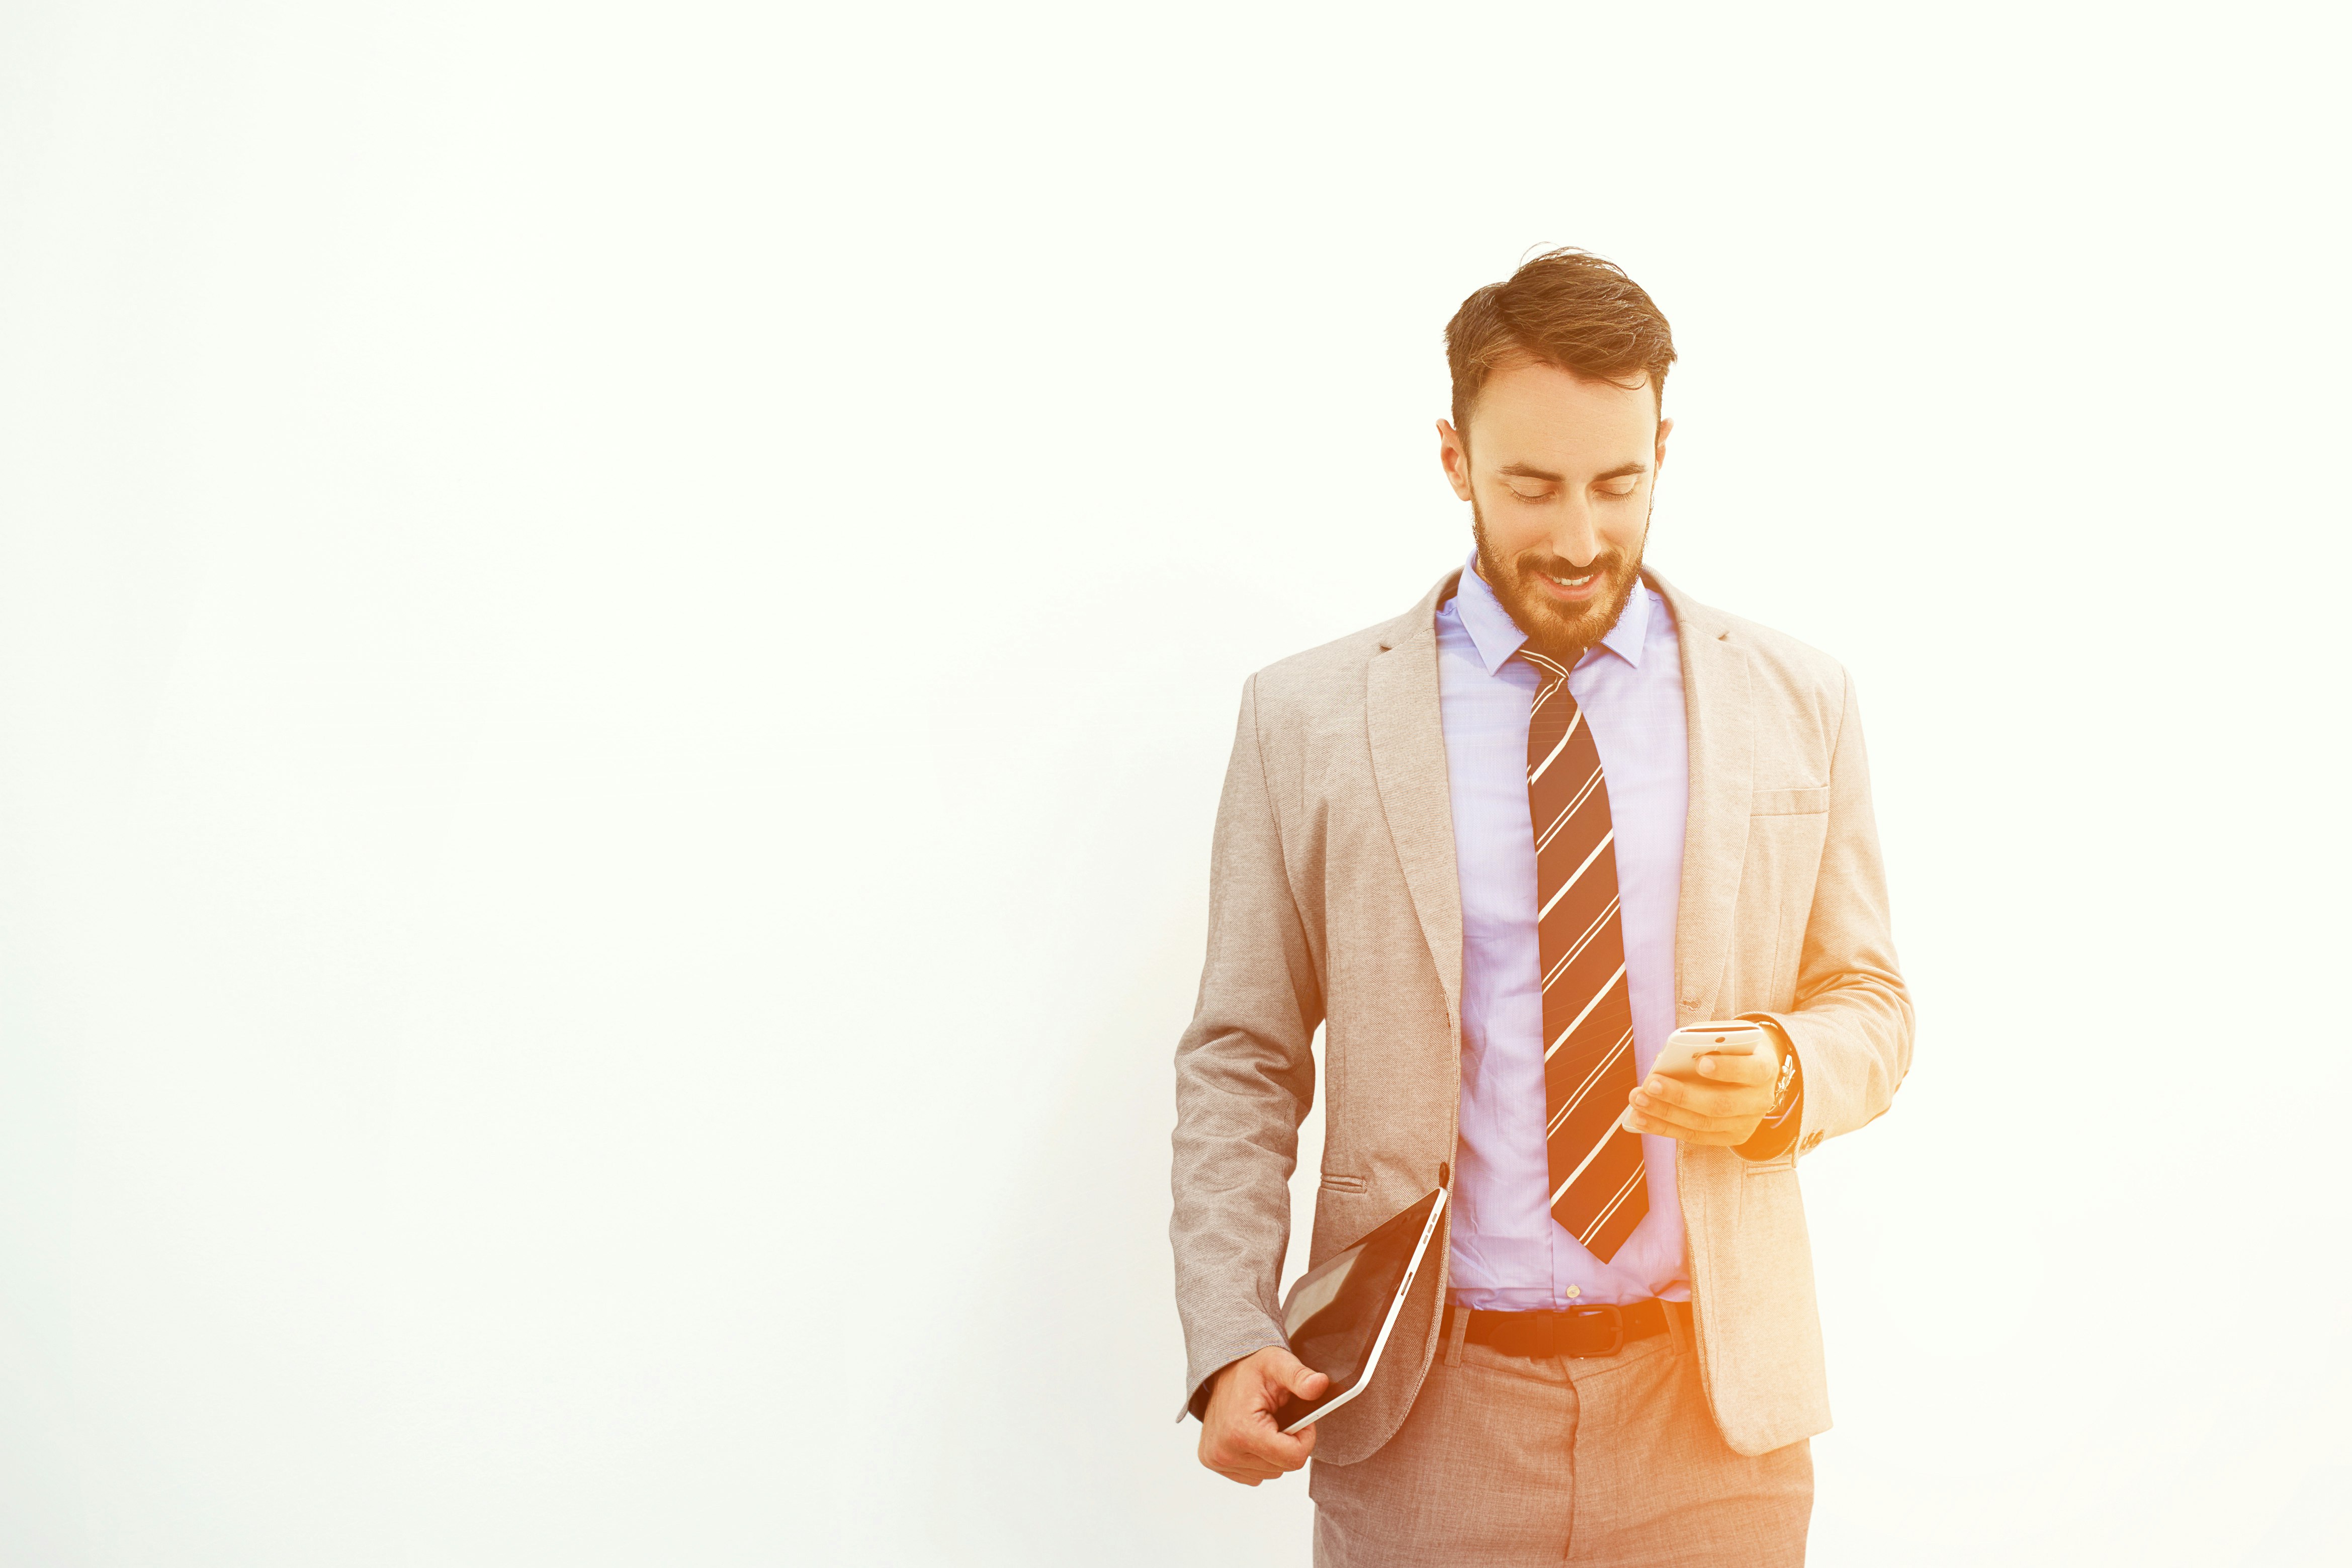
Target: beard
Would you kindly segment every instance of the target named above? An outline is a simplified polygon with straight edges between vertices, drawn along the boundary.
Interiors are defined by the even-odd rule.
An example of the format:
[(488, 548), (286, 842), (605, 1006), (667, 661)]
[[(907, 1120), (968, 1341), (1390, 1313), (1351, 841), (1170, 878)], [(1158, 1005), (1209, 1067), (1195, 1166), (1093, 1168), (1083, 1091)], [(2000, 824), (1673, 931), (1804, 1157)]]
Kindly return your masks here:
[[(1578, 567), (1543, 548), (1531, 549), (1506, 561), (1490, 545), (1481, 511), (1473, 497), (1474, 532), (1480, 572), (1536, 651), (1570, 667), (1613, 628), (1637, 586), (1649, 519), (1630, 557), (1614, 549), (1605, 550), (1588, 566)], [(1535, 580), (1539, 574), (1571, 579), (1590, 572), (1604, 574), (1596, 594), (1581, 606), (1563, 605)]]

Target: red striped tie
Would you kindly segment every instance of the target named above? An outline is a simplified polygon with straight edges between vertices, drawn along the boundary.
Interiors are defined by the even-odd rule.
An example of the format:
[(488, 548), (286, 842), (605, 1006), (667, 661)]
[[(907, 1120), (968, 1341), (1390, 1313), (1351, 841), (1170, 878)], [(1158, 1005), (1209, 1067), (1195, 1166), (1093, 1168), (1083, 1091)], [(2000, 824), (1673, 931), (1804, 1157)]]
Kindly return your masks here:
[(1523, 647), (1519, 655), (1538, 668), (1544, 679), (1533, 700), (1528, 740), (1528, 792), (1537, 852), (1537, 879), (1551, 1213), (1578, 1241), (1602, 1260), (1612, 1258), (1648, 1210), (1641, 1138), (1616, 1127), (1636, 1081), (1610, 805), (1597, 747), (1567, 684), (1567, 668)]

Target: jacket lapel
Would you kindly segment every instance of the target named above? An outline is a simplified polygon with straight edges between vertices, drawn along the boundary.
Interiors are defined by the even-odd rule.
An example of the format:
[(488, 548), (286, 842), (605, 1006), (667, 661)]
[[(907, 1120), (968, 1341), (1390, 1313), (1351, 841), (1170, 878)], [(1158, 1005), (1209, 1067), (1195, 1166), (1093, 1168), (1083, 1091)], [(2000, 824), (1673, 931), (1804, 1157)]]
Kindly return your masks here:
[(1417, 917), (1444, 991), (1450, 1017), (1460, 1018), (1463, 924), (1440, 700), (1434, 613), (1458, 580), (1459, 571), (1446, 574), (1413, 610), (1386, 629), (1368, 668), (1367, 718), (1370, 754), (1379, 796)]
[(1676, 994), (1680, 1022), (1712, 1016), (1727, 964), (1734, 913), (1750, 822), (1754, 736), (1749, 658), (1728, 623), (1653, 574), (1648, 574), (1675, 614), (1684, 677), (1688, 738), (1689, 794), (1676, 931)]

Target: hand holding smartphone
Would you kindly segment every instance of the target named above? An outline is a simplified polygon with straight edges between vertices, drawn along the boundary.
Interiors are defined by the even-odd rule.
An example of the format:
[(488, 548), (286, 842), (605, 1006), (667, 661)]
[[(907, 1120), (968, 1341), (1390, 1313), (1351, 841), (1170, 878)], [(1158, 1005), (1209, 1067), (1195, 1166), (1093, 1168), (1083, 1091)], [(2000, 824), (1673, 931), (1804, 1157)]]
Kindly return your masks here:
[[(1765, 1026), (1749, 1019), (1696, 1023), (1679, 1027), (1667, 1038), (1652, 1068), (1652, 1072), (1696, 1082), (1709, 1081), (1697, 1070), (1699, 1058), (1711, 1055), (1745, 1056), (1771, 1048)], [(1632, 1112), (1630, 1106), (1619, 1118), (1621, 1128)]]

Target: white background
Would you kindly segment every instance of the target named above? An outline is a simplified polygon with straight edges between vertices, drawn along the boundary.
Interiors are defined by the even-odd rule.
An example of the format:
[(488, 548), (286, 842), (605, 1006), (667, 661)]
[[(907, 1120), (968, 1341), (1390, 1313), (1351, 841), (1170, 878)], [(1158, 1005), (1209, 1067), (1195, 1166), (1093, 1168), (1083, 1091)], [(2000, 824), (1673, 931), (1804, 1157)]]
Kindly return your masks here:
[(0, 8), (0, 1552), (13, 1566), (1303, 1563), (1304, 1485), (1237, 1489), (1193, 1464), (1165, 1237), (1171, 1065), (1202, 956), (1208, 834), (1242, 679), (1255, 667), (1405, 609), (1467, 546), (1433, 457), (1445, 317), (1536, 245), (1580, 243), (1623, 263), (1670, 314), (1683, 355), (1650, 560), (1690, 592), (1836, 653), (1863, 693), (1899, 940), (1921, 1016), (1916, 1067), (1892, 1115), (1806, 1165), (1838, 1426), (1818, 1443), (1817, 1564), (2340, 1562), (2352, 1534), (2342, 1160), (2344, 429), (2341, 50), (2316, 7), (1682, 8), (1653, 24), (1559, 5), (1518, 10), (525, 5), (36, 5)]

